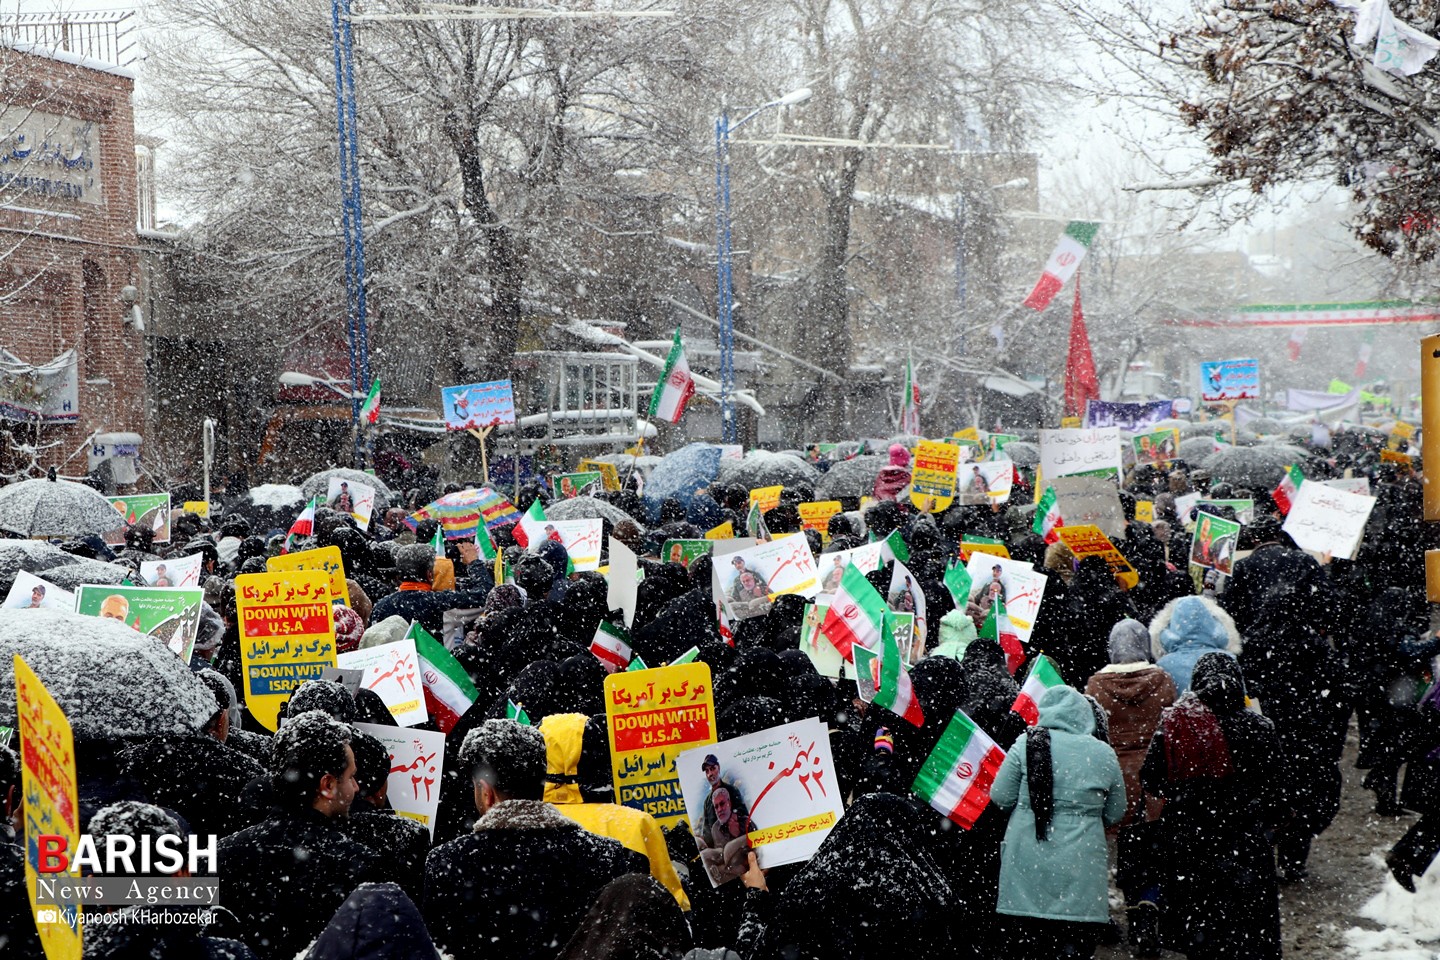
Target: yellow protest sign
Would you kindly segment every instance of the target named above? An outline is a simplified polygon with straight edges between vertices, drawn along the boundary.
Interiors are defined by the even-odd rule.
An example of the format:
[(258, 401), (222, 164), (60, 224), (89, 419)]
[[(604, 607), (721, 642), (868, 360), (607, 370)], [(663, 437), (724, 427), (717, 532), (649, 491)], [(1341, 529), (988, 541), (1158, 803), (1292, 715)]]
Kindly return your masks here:
[(1140, 522), (1149, 523), (1154, 523), (1154, 501), (1137, 501), (1135, 509), (1135, 519)]
[(975, 553), (984, 553), (1006, 558), (1010, 557), (1008, 549), (1003, 543), (987, 538), (972, 538), (962, 537), (960, 548), (960, 557), (962, 561), (968, 561), (971, 555)]
[(1408, 441), (1413, 438), (1416, 432), (1416, 427), (1404, 421), (1396, 421), (1392, 427), (1391, 435)]
[(37, 906), (37, 867), (42, 853), (38, 840), (43, 836), (62, 837), (68, 857), (73, 859), (79, 840), (79, 806), (73, 734), (66, 715), (37, 676), (18, 653), (13, 660), (16, 691), (17, 722), (20, 738), (24, 838), (28, 853), (25, 859), (26, 886), (41, 945), (47, 960), (80, 960), (82, 953), (82, 917), (78, 900), (50, 906)]
[(597, 472), (601, 474), (603, 486), (606, 490), (617, 491), (621, 489), (618, 470), (615, 464), (594, 460), (581, 460), (576, 470), (583, 472)]
[(749, 499), (751, 503), (758, 503), (762, 514), (778, 506), (783, 489), (783, 485), (776, 485), (767, 487), (751, 489), (749, 493)]
[(978, 428), (974, 427), (970, 427), (962, 430), (956, 431), (951, 435), (956, 440), (969, 441), (978, 444), (981, 442)]
[(329, 576), (320, 570), (296, 570), (281, 573), (247, 574), (236, 577), (235, 590), (242, 662), (243, 696), (251, 712), (261, 724), (272, 731), (277, 729), (279, 707), (302, 682), (320, 678), (323, 669), (337, 666)]
[(957, 446), (922, 439), (915, 448), (910, 497), (916, 508), (926, 512), (934, 512), (946, 510), (954, 501), (960, 450)]
[(1408, 468), (1412, 465), (1412, 458), (1407, 454), (1401, 452), (1388, 450), (1380, 450), (1381, 462), (1389, 462), (1403, 465)]
[(814, 529), (820, 534), (823, 542), (828, 544), (830, 540), (828, 526), (830, 518), (842, 512), (842, 504), (838, 501), (821, 501), (798, 504), (798, 509), (803, 530)]
[(185, 512), (195, 514), (203, 518), (208, 518), (209, 514), (209, 503), (205, 501), (186, 501), (182, 504), (182, 508)]
[(1112, 570), (1129, 590), (1139, 583), (1138, 573), (1096, 525), (1081, 525), (1056, 528), (1055, 533), (1070, 549), (1079, 561), (1091, 556), (1098, 556), (1105, 560)]
[(1061, 417), (1060, 426), (1063, 429), (1071, 429), (1080, 428), (1082, 424), (1080, 417), (1071, 416), (1069, 417)]
[(350, 602), (343, 562), (338, 546), (325, 547), (281, 555), (267, 559), (267, 570), (273, 573), (293, 571), (323, 571), (327, 576), (330, 587), (330, 599), (337, 599), (349, 607)]
[(605, 679), (604, 688), (616, 802), (649, 813), (665, 828), (686, 820), (683, 796), (675, 766), (676, 756), (688, 749), (717, 742), (710, 667), (701, 661), (678, 665), (612, 674)]
[(733, 539), (735, 535), (732, 522), (728, 520), (712, 528), (705, 533), (705, 539), (712, 540)]

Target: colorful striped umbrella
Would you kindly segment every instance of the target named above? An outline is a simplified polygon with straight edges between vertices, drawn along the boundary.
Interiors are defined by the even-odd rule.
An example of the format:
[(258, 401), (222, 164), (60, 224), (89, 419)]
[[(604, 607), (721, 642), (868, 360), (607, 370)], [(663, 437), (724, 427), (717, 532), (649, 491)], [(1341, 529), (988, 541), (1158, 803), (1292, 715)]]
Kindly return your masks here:
[(440, 524), (446, 540), (459, 540), (473, 538), (482, 517), (489, 532), (519, 520), (519, 513), (513, 505), (490, 488), (457, 491), (443, 496), (412, 514), (405, 522), (413, 531), (423, 519), (436, 519)]

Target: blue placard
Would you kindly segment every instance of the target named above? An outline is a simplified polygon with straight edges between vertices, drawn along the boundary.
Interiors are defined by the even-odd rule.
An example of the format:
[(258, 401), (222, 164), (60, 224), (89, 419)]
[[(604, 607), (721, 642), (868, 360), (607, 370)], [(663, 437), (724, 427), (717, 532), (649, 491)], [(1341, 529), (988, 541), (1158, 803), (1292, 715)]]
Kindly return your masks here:
[(443, 413), (447, 428), (450, 431), (476, 429), (516, 423), (515, 413), (512, 380), (506, 380), (445, 387), (441, 388)]
[(1258, 358), (1233, 359), (1200, 363), (1201, 399), (1208, 403), (1260, 398), (1260, 376)]

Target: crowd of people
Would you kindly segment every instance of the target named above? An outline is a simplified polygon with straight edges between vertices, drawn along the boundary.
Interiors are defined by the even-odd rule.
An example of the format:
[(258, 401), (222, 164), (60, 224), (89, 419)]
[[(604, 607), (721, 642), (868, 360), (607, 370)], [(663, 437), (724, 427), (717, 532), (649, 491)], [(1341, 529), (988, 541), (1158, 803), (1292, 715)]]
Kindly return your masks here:
[[(744, 840), (744, 816), (718, 782), (703, 823), (662, 830), (649, 814), (616, 803), (603, 695), (606, 668), (588, 649), (599, 623), (614, 618), (600, 573), (568, 573), (564, 545), (548, 539), (522, 551), (504, 526), (493, 533), (510, 575), (497, 586), (494, 565), (457, 540), (433, 552), (434, 520), (404, 521), (443, 489), (413, 491), (362, 529), (345, 513), (319, 508), (306, 546), (339, 547), (351, 598), (334, 616), (339, 651), (396, 640), (413, 621), (447, 644), (480, 695), (446, 737), (439, 810), (432, 830), (394, 812), (387, 798), (388, 752), (353, 723), (395, 724), (379, 697), (322, 680), (294, 689), (273, 735), (245, 710), (234, 576), (264, 570), (285, 530), (256, 530), (240, 513), (175, 519), (172, 545), (160, 549), (137, 527), (116, 554), (91, 541), (65, 548), (123, 564), (201, 553), (207, 614), (191, 667), (216, 706), (205, 726), (181, 735), (76, 742), (82, 828), (99, 838), (182, 833), (219, 836), (219, 901), (207, 924), (107, 922), (86, 931), (86, 957), (285, 959), (383, 957), (539, 960), (862, 958), (1082, 958), (1123, 936), (1138, 957), (1169, 949), (1200, 959), (1281, 956), (1279, 884), (1305, 883), (1311, 846), (1339, 811), (1342, 754), (1353, 717), (1366, 784), (1381, 816), (1417, 815), (1386, 859), (1395, 879), (1410, 890), (1440, 849), (1440, 704), (1426, 687), (1439, 646), (1425, 597), (1420, 480), (1408, 465), (1382, 461), (1366, 437), (1340, 434), (1301, 465), (1307, 480), (1364, 475), (1378, 501), (1355, 559), (1314, 558), (1290, 541), (1269, 491), (1221, 484), (1180, 462), (1139, 466), (1123, 478), (1124, 535), (1114, 541), (1140, 577), (1128, 590), (1102, 559), (1082, 559), (1033, 532), (1024, 477), (1007, 505), (956, 505), (938, 515), (913, 510), (907, 495), (909, 453), (895, 446), (865, 510), (851, 499), (822, 536), (802, 529), (797, 505), (815, 498), (804, 484), (787, 485), (764, 528), (805, 536), (818, 558), (899, 533), (931, 623), (926, 654), (908, 672), (925, 720), (919, 727), (858, 696), (854, 681), (822, 678), (799, 644), (805, 601), (788, 595), (720, 630), (708, 555), (682, 566), (659, 559), (665, 540), (695, 538), (727, 520), (743, 532), (749, 492), (715, 485), (684, 502), (647, 503), (632, 488), (600, 495), (629, 516), (604, 532), (637, 553), (644, 568), (630, 637), (634, 655), (657, 667), (694, 648), (711, 670), (720, 741), (816, 716), (826, 724), (846, 810), (811, 860), (762, 871)], [(965, 534), (991, 538), (1048, 578), (1023, 665), (981, 634), (987, 608), (952, 597), (943, 580)], [(979, 820), (963, 830), (911, 793), (912, 782), (958, 709), (1007, 751)], [(1189, 492), (1256, 502), (1229, 578), (1191, 577), (1188, 523), (1175, 500)], [(0, 848), (0, 955), (40, 957), (18, 838)], [(1012, 709), (1033, 657), (1044, 652), (1066, 683), (1045, 691), (1033, 726)], [(15, 751), (0, 747), (0, 802), (17, 830), (21, 779)], [(893, 575), (888, 563), (866, 577), (884, 595)], [(546, 492), (534, 485), (514, 505), (522, 511)], [(1153, 521), (1135, 520), (1136, 502), (1153, 502)], [(1126, 905), (1112, 918), (1112, 882)]]

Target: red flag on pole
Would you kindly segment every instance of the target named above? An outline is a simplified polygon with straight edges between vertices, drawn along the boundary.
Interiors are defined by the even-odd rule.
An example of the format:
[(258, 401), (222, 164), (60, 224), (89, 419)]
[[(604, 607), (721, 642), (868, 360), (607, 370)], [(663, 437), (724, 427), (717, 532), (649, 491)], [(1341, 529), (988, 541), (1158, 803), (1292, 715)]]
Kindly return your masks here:
[(1075, 292), (1065, 376), (1065, 411), (1067, 416), (1084, 416), (1087, 400), (1100, 398), (1100, 391), (1096, 368), (1085, 325), (1081, 305), (1080, 284), (1078, 274), (1075, 279)]

